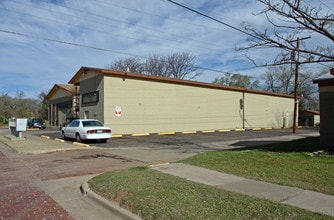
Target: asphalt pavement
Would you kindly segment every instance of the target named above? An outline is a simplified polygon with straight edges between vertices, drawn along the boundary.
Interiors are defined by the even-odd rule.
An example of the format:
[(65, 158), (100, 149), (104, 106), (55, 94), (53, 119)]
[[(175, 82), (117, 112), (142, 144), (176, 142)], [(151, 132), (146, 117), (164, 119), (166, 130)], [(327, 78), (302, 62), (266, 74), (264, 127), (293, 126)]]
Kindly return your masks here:
[[(171, 144), (166, 142), (174, 137), (166, 137), (163, 142), (165, 148), (156, 143), (150, 141), (144, 137), (136, 137), (145, 143), (141, 146), (116, 145), (115, 141), (111, 140), (112, 148), (78, 145), (52, 138), (48, 139), (48, 135), (39, 136), (26, 132), (24, 136), (25, 140), (16, 141), (9, 138), (7, 134), (8, 130), (0, 129), (0, 154), (1, 158), (0, 191), (0, 219), (36, 219), (37, 215), (41, 219), (138, 219), (138, 217), (122, 209), (116, 204), (99, 197), (88, 188), (87, 181), (95, 175), (112, 170), (145, 164), (151, 164), (153, 169), (220, 188), (240, 193), (299, 207), (334, 217), (334, 200), (333, 196), (306, 190), (253, 180), (179, 163), (176, 161), (204, 151), (250, 146), (265, 143), (286, 141), (319, 135), (317, 130), (294, 134), (265, 137), (257, 137), (238, 140), (234, 139), (208, 139), (202, 142), (191, 150), (191, 143), (185, 142), (173, 147), (167, 148)], [(118, 141), (126, 144), (123, 138)], [(159, 146), (155, 151), (154, 145)], [(164, 138), (156, 137), (160, 140)]]

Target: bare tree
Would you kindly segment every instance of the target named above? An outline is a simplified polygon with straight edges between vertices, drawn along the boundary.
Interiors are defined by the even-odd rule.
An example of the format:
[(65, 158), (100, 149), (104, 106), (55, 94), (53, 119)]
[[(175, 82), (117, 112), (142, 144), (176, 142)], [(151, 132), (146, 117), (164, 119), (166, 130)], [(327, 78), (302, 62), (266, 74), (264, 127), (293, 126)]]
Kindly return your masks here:
[[(295, 93), (294, 88), (294, 66), (286, 65), (282, 65), (275, 67), (270, 67), (263, 76), (266, 86), (264, 89), (271, 92), (278, 93), (287, 94), (291, 95)], [(298, 93), (300, 97), (299, 104), (299, 109), (319, 109), (319, 102), (318, 95), (317, 86), (313, 84), (312, 79), (316, 78), (324, 73), (313, 73), (306, 70), (301, 69), (299, 76)]]
[(44, 98), (47, 96), (48, 92), (46, 89), (45, 91), (41, 91), (38, 98), (39, 98), (38, 113), (39, 117), (44, 118), (42, 119), (47, 119), (48, 117), (48, 103), (46, 99)]
[(282, 66), (275, 67), (271, 67), (267, 70), (263, 76), (265, 83), (265, 90), (270, 92), (286, 94), (290, 94), (290, 95), (294, 93), (294, 72), (291, 66), (289, 65), (280, 65)]
[(191, 53), (184, 52), (182, 53), (175, 53), (169, 56), (167, 60), (168, 64), (168, 69), (170, 73), (171, 77), (182, 79), (193, 79), (201, 74), (202, 73), (196, 73), (197, 68), (195, 67), (194, 62), (195, 57), (190, 54)]
[[(329, 42), (328, 46), (320, 46), (320, 44), (315, 47), (303, 43), (298, 50), (301, 58), (299, 63), (334, 62), (334, 17), (333, 10), (328, 10), (326, 13), (321, 7), (321, 1), (312, 1), (312, 5), (316, 2), (320, 6), (316, 7), (311, 7), (306, 1), (298, 0), (257, 0), (266, 6), (266, 8), (258, 14), (265, 14), (268, 20), (273, 27), (273, 32), (266, 29), (262, 31), (254, 28), (249, 25), (243, 24), (246, 32), (249, 33), (249, 45), (238, 49), (241, 50), (246, 50), (254, 48), (276, 48), (281, 49), (281, 53), (277, 57), (274, 62), (269, 62), (260, 65), (257, 63), (251, 57), (247, 57), (257, 66), (276, 65), (290, 63), (291, 53), (296, 50), (296, 39), (301, 36), (302, 37), (309, 36), (310, 33), (322, 36), (322, 39)], [(279, 18), (278, 20), (274, 20), (270, 13), (277, 14)]]
[(190, 54), (190, 53), (185, 52), (181, 53), (174, 53), (168, 56), (160, 55), (156, 54), (149, 57), (145, 62), (141, 62), (138, 58), (129, 58), (116, 60), (113, 64), (110, 65), (106, 68), (122, 71), (127, 71), (156, 76), (170, 77), (174, 78), (185, 79), (193, 79), (202, 73), (196, 72), (197, 68), (194, 63), (195, 57)]
[[(47, 118), (47, 105), (45, 102), (43, 107), (42, 104), (43, 104), (42, 100), (38, 100), (31, 98), (26, 98), (24, 92), (20, 91), (22, 92), (17, 92), (16, 96), (14, 98), (9, 96), (8, 94), (4, 94), (0, 95), (0, 123), (7, 123), (9, 118), (16, 117), (21, 117), (25, 118), (34, 117), (38, 117)], [(40, 112), (44, 112), (43, 114)], [(39, 98), (42, 99), (42, 97)], [(45, 92), (44, 95), (46, 94)]]
[(0, 123), (7, 123), (9, 118), (11, 117), (14, 111), (14, 108), (12, 102), (12, 98), (6, 94), (2, 94), (0, 97), (0, 104), (1, 102), (0, 109)]
[(125, 58), (114, 61), (112, 64), (107, 67), (109, 69), (121, 71), (131, 72), (140, 73), (144, 73), (144, 68), (143, 64), (138, 57), (131, 57), (129, 58)]
[(170, 73), (168, 69), (167, 60), (167, 59), (165, 56), (156, 54), (154, 55), (152, 55), (146, 60), (145, 65), (145, 70), (146, 74), (156, 76), (170, 77)]

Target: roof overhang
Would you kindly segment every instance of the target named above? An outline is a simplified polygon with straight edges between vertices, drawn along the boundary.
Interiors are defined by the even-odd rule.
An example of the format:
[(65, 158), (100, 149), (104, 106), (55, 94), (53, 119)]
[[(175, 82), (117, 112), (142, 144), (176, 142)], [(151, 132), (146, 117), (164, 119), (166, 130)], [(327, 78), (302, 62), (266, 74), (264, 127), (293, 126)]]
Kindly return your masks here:
[(334, 86), (334, 69), (331, 69), (329, 73), (317, 79), (313, 80), (314, 85), (315, 84), (318, 84), (319, 87), (328, 86)]
[(96, 74), (101, 74), (109, 76), (122, 78), (125, 79), (134, 79), (141, 80), (158, 82), (167, 83), (178, 84), (190, 86), (202, 87), (206, 88), (226, 90), (257, 94), (264, 95), (275, 96), (287, 98), (294, 98), (294, 96), (263, 91), (244, 89), (246, 88), (241, 88), (208, 83), (193, 81), (180, 79), (164, 77), (146, 75), (137, 73), (133, 73), (121, 71), (117, 71), (106, 69), (95, 68), (89, 67), (81, 67), (68, 83), (71, 84), (79, 84), (88, 74), (93, 72)]
[(60, 90), (64, 91), (64, 92), (70, 96), (75, 95), (76, 93), (76, 86), (71, 84), (55, 84), (49, 92), (45, 97), (46, 100), (51, 100), (54, 95)]

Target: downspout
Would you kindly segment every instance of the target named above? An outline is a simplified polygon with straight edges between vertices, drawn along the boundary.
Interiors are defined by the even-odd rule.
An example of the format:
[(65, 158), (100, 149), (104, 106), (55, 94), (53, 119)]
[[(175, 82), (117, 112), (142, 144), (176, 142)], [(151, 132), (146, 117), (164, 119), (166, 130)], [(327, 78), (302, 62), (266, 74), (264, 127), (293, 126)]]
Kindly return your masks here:
[(242, 128), (245, 129), (245, 116), (244, 103), (245, 95), (243, 91), (242, 94), (242, 99), (240, 99), (240, 108), (242, 111)]
[(245, 99), (245, 92), (243, 92), (242, 95), (243, 95), (242, 98), (242, 105), (243, 109), (242, 107), (243, 121), (243, 129), (245, 129), (245, 101), (244, 103)]

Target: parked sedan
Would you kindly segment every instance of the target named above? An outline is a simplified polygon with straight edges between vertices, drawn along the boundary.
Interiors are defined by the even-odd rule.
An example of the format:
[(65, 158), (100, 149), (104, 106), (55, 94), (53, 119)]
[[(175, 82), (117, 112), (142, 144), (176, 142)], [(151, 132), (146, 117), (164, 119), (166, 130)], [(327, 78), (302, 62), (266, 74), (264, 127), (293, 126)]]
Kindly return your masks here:
[(69, 124), (61, 129), (61, 134), (63, 138), (64, 139), (69, 138), (74, 139), (78, 142), (82, 142), (84, 140), (100, 140), (104, 142), (106, 142), (112, 136), (111, 129), (112, 128), (106, 127), (103, 124), (103, 123), (97, 120), (93, 119), (75, 119)]
[(45, 129), (46, 127), (45, 122), (44, 124), (43, 119), (39, 118), (32, 118), (28, 120), (28, 127), (30, 128), (34, 128)]

